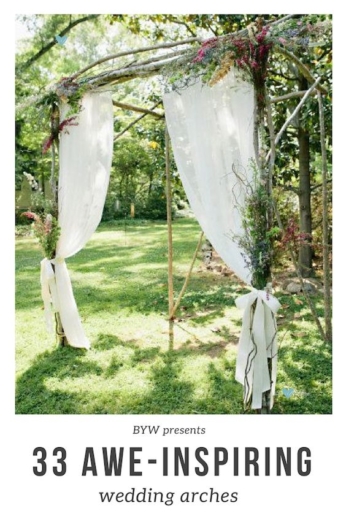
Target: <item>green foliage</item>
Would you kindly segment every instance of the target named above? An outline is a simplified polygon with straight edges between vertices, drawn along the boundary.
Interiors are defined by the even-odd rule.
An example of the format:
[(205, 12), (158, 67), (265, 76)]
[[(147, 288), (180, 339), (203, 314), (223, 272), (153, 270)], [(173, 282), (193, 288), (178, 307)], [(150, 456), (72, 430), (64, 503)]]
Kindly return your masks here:
[(45, 257), (50, 259), (55, 257), (56, 247), (60, 234), (60, 229), (57, 218), (51, 215), (50, 213), (39, 215), (30, 211), (23, 213), (22, 215), (34, 221), (33, 222), (33, 231), (35, 236), (38, 240), (42, 249), (43, 253)]
[(57, 210), (57, 206), (54, 200), (45, 197), (43, 192), (39, 189), (31, 195), (31, 209), (21, 214), (20, 223), (22, 223), (25, 217), (28, 221), (32, 221), (32, 228), (34, 236), (36, 237), (42, 249), (44, 256), (48, 258), (52, 258), (55, 257), (56, 247), (60, 234), (60, 228), (58, 223)]
[[(166, 198), (166, 194), (164, 188), (161, 186), (154, 186), (151, 191), (144, 205), (137, 209), (136, 213), (138, 217), (151, 220), (165, 220), (167, 215)], [(174, 208), (173, 210), (173, 217), (174, 215)]]
[[(135, 217), (155, 220), (166, 218), (166, 204), (165, 185), (166, 181), (165, 170), (165, 131), (163, 122), (160, 120), (145, 118), (133, 130), (115, 142), (113, 165), (103, 216), (104, 221), (127, 217), (130, 213), (131, 204), (135, 204)], [(181, 182), (177, 174), (172, 174), (173, 202), (178, 203), (186, 198)], [(170, 171), (174, 173), (176, 168), (172, 152), (170, 158)], [(119, 121), (121, 125), (119, 131), (123, 125), (123, 121)]]
[(257, 15), (216, 14), (188, 14), (184, 15), (162, 14), (156, 15), (109, 15), (108, 17), (111, 23), (121, 23), (131, 32), (136, 35), (142, 35), (151, 40), (155, 41), (167, 39), (168, 33), (171, 39), (197, 37), (206, 37), (211, 34), (217, 36), (237, 31), (243, 28), (257, 17)]
[(256, 182), (250, 194), (246, 197), (242, 214), (242, 226), (244, 231), (244, 235), (238, 239), (238, 243), (244, 253), (244, 259), (248, 268), (252, 274), (252, 284), (255, 288), (263, 290), (268, 282), (271, 270), (271, 245), (274, 229), (267, 231), (267, 217), (270, 205), (270, 200), (268, 196), (264, 185), (260, 182)]

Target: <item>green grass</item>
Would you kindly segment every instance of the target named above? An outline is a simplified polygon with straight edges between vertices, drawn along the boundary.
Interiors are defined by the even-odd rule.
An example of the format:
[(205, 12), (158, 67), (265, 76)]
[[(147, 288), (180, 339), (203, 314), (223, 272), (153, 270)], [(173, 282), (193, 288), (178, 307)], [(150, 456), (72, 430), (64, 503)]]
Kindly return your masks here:
[[(16, 413), (21, 414), (240, 414), (244, 412), (242, 404), (242, 386), (234, 380), (235, 364), (242, 316), (233, 303), (236, 297), (248, 291), (234, 279), (200, 269), (201, 259), (197, 263), (171, 336), (167, 319), (167, 241), (165, 224), (132, 221), (101, 225), (84, 250), (68, 261), (76, 299), (85, 330), (92, 343), (91, 349), (87, 351), (66, 347), (55, 347), (54, 338), (45, 333), (39, 278), (40, 249), (32, 237), (19, 237), (16, 244)], [(305, 303), (301, 297), (276, 294), (284, 306), (279, 315), (279, 366), (276, 401), (273, 412), (290, 414), (331, 413), (331, 350), (322, 343)], [(176, 296), (181, 287), (195, 248), (200, 230), (194, 220), (185, 219), (174, 222), (174, 279)], [(314, 298), (320, 315), (322, 311), (322, 299), (320, 294)], [(283, 388), (291, 388), (295, 391), (290, 398), (284, 397)]]

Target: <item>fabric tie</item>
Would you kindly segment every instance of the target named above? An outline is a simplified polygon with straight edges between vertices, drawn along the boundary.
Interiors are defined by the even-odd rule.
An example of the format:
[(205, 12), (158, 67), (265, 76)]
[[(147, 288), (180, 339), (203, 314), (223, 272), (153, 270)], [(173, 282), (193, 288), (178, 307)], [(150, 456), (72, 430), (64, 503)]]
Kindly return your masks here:
[(48, 332), (54, 333), (53, 318), (54, 313), (59, 312), (60, 317), (64, 333), (70, 345), (75, 347), (89, 349), (90, 343), (84, 333), (72, 289), (70, 278), (64, 258), (60, 256), (51, 260), (44, 258), (41, 262), (41, 292), (44, 305), (45, 322)]
[[(252, 394), (252, 409), (258, 409), (262, 408), (262, 394), (270, 389), (270, 408), (272, 408), (274, 399), (277, 367), (277, 344), (276, 335), (277, 331), (275, 314), (281, 306), (278, 300), (268, 292), (255, 289), (249, 293), (236, 299), (235, 303), (239, 309), (244, 310), (241, 333), (238, 346), (238, 354), (236, 368), (236, 380), (244, 385), (244, 403), (246, 404), (250, 399)], [(270, 378), (267, 358), (272, 358), (272, 373)]]
[(58, 298), (57, 294), (55, 274), (52, 263), (55, 260), (49, 260), (48, 258), (44, 258), (41, 262), (41, 293), (44, 304), (44, 313), (47, 331), (50, 333), (54, 333), (53, 318), (53, 313), (59, 311)]

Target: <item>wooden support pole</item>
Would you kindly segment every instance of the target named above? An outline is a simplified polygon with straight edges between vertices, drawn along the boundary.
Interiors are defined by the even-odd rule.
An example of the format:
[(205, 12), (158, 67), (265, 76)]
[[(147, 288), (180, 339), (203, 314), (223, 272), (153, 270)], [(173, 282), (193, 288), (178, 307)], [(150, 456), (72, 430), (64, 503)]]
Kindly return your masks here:
[[(257, 123), (255, 120), (255, 126), (257, 126), (257, 135), (257, 139), (256, 160), (259, 170), (259, 177), (265, 186), (267, 195), (269, 196), (271, 191), (271, 185), (269, 181), (269, 174), (266, 167), (265, 154), (265, 131), (264, 127), (265, 123), (265, 117), (264, 106), (258, 106), (257, 92), (255, 90), (256, 99)], [(271, 391), (270, 389), (262, 393), (262, 408), (257, 411), (261, 414), (270, 414), (270, 395)], [(270, 211), (266, 210), (266, 219), (265, 223), (267, 232), (272, 222), (270, 215)], [(267, 361), (270, 380), (272, 380), (272, 362), (268, 357)], [(271, 279), (271, 272), (269, 269), (265, 282), (267, 286)], [(256, 286), (254, 288), (263, 289), (266, 287)], [(266, 98), (266, 89), (264, 84), (264, 95)]]
[[(57, 136), (53, 141), (51, 148), (52, 156), (51, 173), (51, 177), (50, 181), (51, 187), (52, 192), (57, 209), (58, 214), (58, 181), (56, 178), (56, 149), (59, 150), (59, 141)], [(57, 346), (63, 346), (68, 345), (68, 343), (62, 324), (59, 312), (55, 312), (54, 315), (55, 319), (55, 323), (56, 339)], [(59, 121), (59, 113), (55, 114), (55, 118)], [(54, 253), (50, 259), (54, 259), (56, 253)], [(56, 266), (52, 265), (53, 270), (55, 274), (55, 267)]]
[(325, 334), (327, 342), (332, 343), (332, 323), (331, 316), (332, 312), (331, 293), (331, 283), (330, 262), (329, 253), (330, 249), (329, 245), (328, 218), (328, 195), (327, 162), (325, 138), (325, 131), (323, 105), (322, 97), (320, 92), (318, 92), (319, 115), (320, 121), (320, 134), (321, 144), (322, 166), (322, 196), (323, 218), (323, 269), (324, 291), (324, 306), (325, 328)]
[(167, 212), (167, 221), (168, 243), (168, 310), (169, 320), (173, 319), (174, 298), (173, 279), (173, 248), (172, 225), (172, 201), (171, 184), (170, 161), (169, 147), (170, 143), (168, 130), (166, 125), (165, 132), (165, 152), (166, 174), (166, 190)]
[[(269, 198), (272, 199), (273, 191), (273, 178), (275, 158), (275, 135), (270, 131), (270, 149), (271, 151), (267, 175), (267, 190)], [(269, 98), (266, 93), (266, 106), (267, 124), (269, 128), (274, 128), (273, 124), (271, 107)], [(273, 225), (273, 209), (271, 205), (268, 209), (268, 225), (270, 229)], [(272, 250), (271, 252), (272, 256), (273, 256)]]
[(189, 270), (186, 276), (185, 281), (177, 299), (174, 305), (170, 318), (174, 318), (174, 316), (179, 306), (187, 287), (188, 283), (190, 279), (193, 268), (194, 265), (197, 257), (197, 255), (201, 246), (204, 234), (203, 230), (200, 235), (199, 240), (192, 259)]

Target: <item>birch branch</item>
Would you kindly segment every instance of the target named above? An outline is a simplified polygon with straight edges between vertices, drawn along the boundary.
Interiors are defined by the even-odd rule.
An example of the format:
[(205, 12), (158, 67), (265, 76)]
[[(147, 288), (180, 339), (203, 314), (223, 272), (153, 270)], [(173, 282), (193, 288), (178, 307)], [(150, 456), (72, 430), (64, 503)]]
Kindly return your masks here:
[[(277, 145), (281, 138), (284, 132), (292, 120), (295, 118), (299, 111), (302, 106), (310, 94), (317, 86), (321, 79), (319, 76), (309, 90), (307, 90), (302, 99), (297, 106), (290, 116), (286, 121), (280, 130), (275, 138), (275, 145)], [(268, 151), (266, 158), (266, 162), (267, 164), (271, 154), (271, 150)]]
[(172, 48), (177, 46), (184, 45), (197, 42), (198, 44), (202, 41), (200, 38), (196, 37), (177, 42), (167, 43), (134, 49), (129, 51), (123, 51), (115, 54), (109, 55), (96, 61), (85, 67), (71, 76), (70, 75), (71, 79), (75, 79), (79, 76), (85, 72), (98, 65), (103, 63), (117, 58), (136, 54), (145, 52), (167, 48)]
[[(274, 103), (297, 97), (303, 97), (307, 91), (305, 90), (301, 90), (303, 91), (297, 91), (293, 92), (280, 96), (274, 98), (270, 98), (269, 101), (270, 103)], [(315, 92), (312, 93), (315, 94)]]
[(135, 77), (148, 77), (157, 73), (166, 65), (174, 61), (178, 61), (180, 57), (167, 59), (163, 61), (155, 62), (155, 58), (151, 60), (149, 64), (144, 65), (136, 66), (129, 68), (125, 67), (117, 70), (113, 70), (107, 73), (104, 73), (84, 80), (84, 84), (87, 84), (95, 88), (96, 87), (105, 86), (110, 83), (116, 81), (127, 81), (132, 79)]
[(152, 110), (137, 107), (127, 103), (123, 103), (116, 101), (113, 100), (113, 105), (120, 108), (125, 110), (129, 110), (142, 113), (149, 115), (156, 116), (154, 117), (160, 118), (164, 117), (164, 114), (159, 114), (159, 113)]

